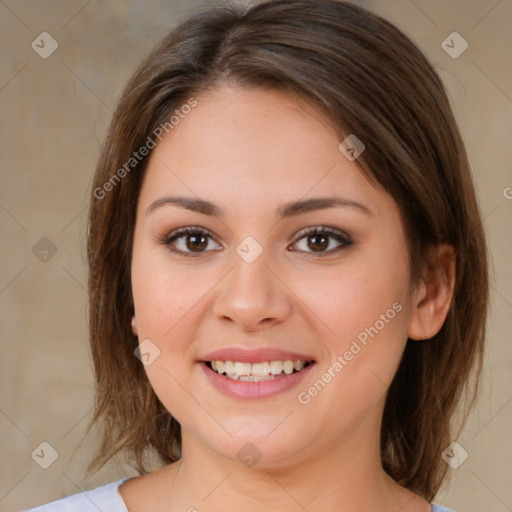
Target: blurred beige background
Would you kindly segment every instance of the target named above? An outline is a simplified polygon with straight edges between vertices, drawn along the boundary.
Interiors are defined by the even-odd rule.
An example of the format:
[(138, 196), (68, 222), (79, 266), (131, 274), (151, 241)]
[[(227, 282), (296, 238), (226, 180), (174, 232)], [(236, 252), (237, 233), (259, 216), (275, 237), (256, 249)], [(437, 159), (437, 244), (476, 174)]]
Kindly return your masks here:
[[(77, 448), (92, 409), (93, 381), (86, 340), (86, 271), (84, 246), (87, 202), (99, 148), (119, 94), (132, 70), (158, 39), (204, 2), (171, 0), (123, 1), (76, 0), (66, 1), (0, 0), (0, 107), (1, 111), (0, 170), (0, 315), (2, 354), (0, 361), (0, 511), (17, 511), (133, 474), (132, 469), (110, 466), (87, 481), (83, 480), (93, 439), (87, 439), (81, 450)], [(512, 325), (511, 221), (512, 217), (512, 79), (510, 53), (512, 46), (512, 2), (508, 0), (379, 0), (362, 2), (398, 25), (425, 51), (445, 81), (470, 154), (493, 259), (492, 310), (488, 328), (488, 352), (479, 403), (458, 441), (470, 456), (457, 470), (450, 469), (451, 481), (434, 500), (459, 512), (504, 512), (512, 510), (512, 385)], [(47, 470), (40, 467), (30, 455), (44, 441), (58, 451), (58, 458)], [(442, 48), (442, 42), (455, 30), (470, 46), (455, 59)], [(44, 48), (30, 45), (43, 32), (48, 32), (59, 46), (46, 60), (39, 56), (53, 49), (47, 35)], [(462, 47), (457, 39), (453, 52)]]

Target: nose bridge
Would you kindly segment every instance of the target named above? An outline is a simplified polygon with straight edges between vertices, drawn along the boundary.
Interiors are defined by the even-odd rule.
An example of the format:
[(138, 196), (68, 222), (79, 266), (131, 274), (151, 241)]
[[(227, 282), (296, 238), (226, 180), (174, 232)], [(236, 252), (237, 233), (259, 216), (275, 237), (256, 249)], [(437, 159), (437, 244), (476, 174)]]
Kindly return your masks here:
[(250, 294), (255, 298), (260, 296), (263, 297), (270, 296), (272, 285), (269, 281), (269, 271), (267, 267), (271, 264), (269, 256), (270, 251), (263, 251), (263, 247), (258, 255), (251, 246), (247, 251), (247, 246), (240, 244), (236, 251), (237, 255), (233, 255), (233, 262), (234, 268), (230, 280), (234, 290), (246, 293), (251, 292)]
[(274, 265), (270, 257), (271, 251), (264, 250), (254, 239), (245, 239), (237, 248), (232, 257), (232, 270), (226, 278), (223, 288), (216, 300), (214, 311), (218, 317), (230, 319), (244, 329), (254, 330), (264, 326), (267, 327), (271, 321), (277, 322), (283, 320), (290, 311), (291, 304), (282, 284), (273, 274), (268, 267)]

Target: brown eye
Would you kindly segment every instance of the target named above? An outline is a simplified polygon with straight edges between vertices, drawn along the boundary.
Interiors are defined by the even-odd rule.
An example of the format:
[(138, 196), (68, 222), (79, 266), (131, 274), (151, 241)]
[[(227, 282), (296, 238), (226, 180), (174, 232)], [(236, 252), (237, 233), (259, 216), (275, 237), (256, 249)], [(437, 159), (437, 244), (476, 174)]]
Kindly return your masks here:
[(203, 228), (195, 227), (187, 227), (175, 230), (163, 239), (162, 243), (168, 247), (173, 252), (185, 256), (199, 256), (210, 253), (214, 250), (222, 249), (222, 247), (213, 240), (213, 234)]
[(314, 234), (307, 237), (308, 245), (314, 252), (323, 251), (328, 247), (329, 243), (329, 236)]
[(330, 228), (319, 226), (320, 227), (308, 228), (303, 230), (297, 234), (298, 240), (293, 247), (300, 252), (310, 253), (316, 253), (318, 256), (329, 255), (339, 251), (353, 244), (349, 235), (341, 231)]
[(186, 244), (187, 248), (193, 252), (200, 252), (206, 248), (208, 244), (207, 236), (201, 234), (196, 235), (186, 235)]

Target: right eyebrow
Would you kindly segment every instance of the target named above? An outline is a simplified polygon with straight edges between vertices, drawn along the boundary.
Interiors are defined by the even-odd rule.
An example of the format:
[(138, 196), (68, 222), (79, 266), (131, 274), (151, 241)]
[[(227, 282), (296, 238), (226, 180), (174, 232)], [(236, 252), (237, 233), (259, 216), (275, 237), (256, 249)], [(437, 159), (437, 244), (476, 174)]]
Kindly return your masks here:
[(146, 216), (156, 209), (165, 205), (176, 205), (192, 211), (207, 215), (222, 217), (223, 213), (222, 210), (212, 203), (208, 201), (196, 198), (181, 196), (166, 196), (156, 200), (150, 204), (146, 211)]

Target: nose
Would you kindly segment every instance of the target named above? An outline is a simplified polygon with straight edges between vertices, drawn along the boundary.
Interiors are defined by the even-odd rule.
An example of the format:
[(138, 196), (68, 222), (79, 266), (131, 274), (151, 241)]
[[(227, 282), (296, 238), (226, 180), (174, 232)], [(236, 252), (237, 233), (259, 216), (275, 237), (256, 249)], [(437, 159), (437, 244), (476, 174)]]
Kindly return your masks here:
[(233, 257), (234, 268), (227, 274), (222, 290), (216, 298), (213, 309), (215, 316), (224, 322), (236, 325), (245, 332), (262, 330), (284, 321), (290, 314), (292, 308), (291, 293), (276, 275), (279, 273), (269, 267), (269, 262), (264, 251), (252, 264), (245, 261), (235, 253)]

